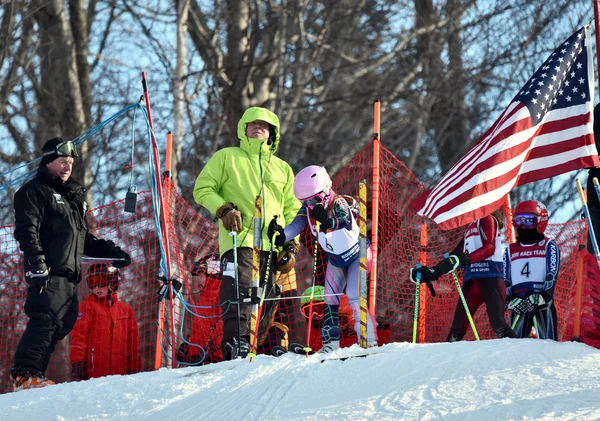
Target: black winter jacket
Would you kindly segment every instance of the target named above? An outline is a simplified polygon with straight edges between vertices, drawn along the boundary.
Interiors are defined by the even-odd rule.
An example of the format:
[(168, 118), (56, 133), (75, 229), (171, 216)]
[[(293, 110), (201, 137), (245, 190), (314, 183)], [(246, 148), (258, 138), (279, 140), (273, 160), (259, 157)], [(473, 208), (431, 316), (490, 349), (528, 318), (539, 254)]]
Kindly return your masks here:
[(26, 270), (28, 260), (39, 256), (43, 257), (52, 275), (59, 275), (67, 277), (73, 282), (79, 282), (81, 278), (81, 261), (84, 254), (91, 257), (122, 257), (117, 253), (121, 250), (111, 241), (101, 240), (89, 233), (86, 220), (87, 204), (84, 200), (85, 188), (69, 178), (64, 184), (61, 179), (50, 174), (44, 164), (40, 164), (36, 177), (22, 186), (15, 194), (14, 205), (16, 226), (14, 235), (24, 253)]

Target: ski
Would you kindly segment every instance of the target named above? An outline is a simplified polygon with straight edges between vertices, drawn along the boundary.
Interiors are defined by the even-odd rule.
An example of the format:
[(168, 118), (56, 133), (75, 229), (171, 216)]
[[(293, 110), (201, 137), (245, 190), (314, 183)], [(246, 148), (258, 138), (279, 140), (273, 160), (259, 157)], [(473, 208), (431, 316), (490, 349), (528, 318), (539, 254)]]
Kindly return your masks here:
[(307, 352), (306, 349), (307, 347), (304, 345), (296, 343), (292, 343), (289, 347), (289, 351), (296, 354), (305, 355), (312, 355), (316, 353), (316, 351), (311, 350)]
[(323, 354), (321, 357), (321, 363), (332, 360), (343, 361), (354, 358), (362, 358), (367, 357), (373, 355), (380, 354), (382, 351), (370, 349), (369, 352), (365, 352), (360, 354), (348, 355), (336, 356), (332, 356), (329, 354)]
[[(273, 347), (272, 351), (272, 355), (278, 357), (285, 354), (289, 353), (299, 355), (307, 355), (307, 352), (305, 350), (305, 346), (301, 344), (295, 343), (290, 344), (288, 350), (284, 347), (277, 345)], [(308, 355), (316, 354), (316, 352), (311, 350), (312, 351), (308, 351)]]
[(277, 345), (272, 348), (272, 355), (276, 357), (278, 357), (288, 353), (289, 351), (285, 348), (283, 346)]
[(362, 358), (366, 357), (370, 355), (375, 355), (371, 353), (364, 353), (366, 354), (351, 355), (338, 357), (334, 356), (334, 357), (327, 356), (327, 354), (324, 354), (319, 362), (323, 363), (327, 361), (331, 361), (335, 360), (340, 361), (345, 361), (349, 359), (356, 358)]

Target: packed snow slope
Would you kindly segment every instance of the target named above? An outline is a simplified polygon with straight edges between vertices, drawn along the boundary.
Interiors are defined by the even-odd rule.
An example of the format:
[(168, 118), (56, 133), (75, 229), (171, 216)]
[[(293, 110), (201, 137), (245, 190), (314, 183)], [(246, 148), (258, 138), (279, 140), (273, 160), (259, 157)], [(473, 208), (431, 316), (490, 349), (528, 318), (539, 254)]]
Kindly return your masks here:
[[(579, 343), (560, 343), (536, 340), (503, 339), (449, 344), (391, 344), (370, 351), (369, 357), (320, 362), (319, 356), (307, 357), (289, 354), (278, 358), (259, 356), (252, 361), (238, 360), (195, 368), (169, 369), (129, 376), (114, 376), (77, 383), (61, 384), (41, 389), (0, 395), (0, 419), (5, 421), (42, 420), (224, 420), (228, 421), (255, 420), (440, 420), (451, 421), (480, 420), (600, 420), (600, 351)], [(337, 351), (334, 356), (363, 353), (356, 347)]]

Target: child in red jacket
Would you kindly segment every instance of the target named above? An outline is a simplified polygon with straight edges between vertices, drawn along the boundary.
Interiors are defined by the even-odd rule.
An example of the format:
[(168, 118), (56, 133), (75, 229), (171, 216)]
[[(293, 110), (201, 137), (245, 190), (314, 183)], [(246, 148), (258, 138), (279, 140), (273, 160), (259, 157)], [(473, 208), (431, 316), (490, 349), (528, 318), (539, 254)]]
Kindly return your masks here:
[(70, 359), (72, 367), (72, 379), (78, 381), (102, 376), (131, 374), (141, 371), (140, 342), (137, 324), (131, 306), (119, 301), (116, 293), (120, 280), (119, 270), (106, 264), (94, 264), (88, 269), (87, 278), (87, 283), (90, 293), (88, 297), (80, 304), (78, 318), (71, 335), (71, 342)]

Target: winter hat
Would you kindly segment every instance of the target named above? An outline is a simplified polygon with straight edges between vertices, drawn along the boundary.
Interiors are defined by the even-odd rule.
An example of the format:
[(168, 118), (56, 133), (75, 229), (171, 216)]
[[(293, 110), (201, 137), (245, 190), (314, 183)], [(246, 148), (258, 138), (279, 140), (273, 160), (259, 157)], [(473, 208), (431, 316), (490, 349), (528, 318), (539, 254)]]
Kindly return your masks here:
[[(45, 142), (42, 149), (43, 156), (42, 161), (43, 164), (47, 164), (53, 161), (60, 156), (56, 153), (56, 148), (59, 144), (64, 142), (64, 139), (60, 137), (55, 137)], [(50, 152), (54, 153), (46, 154)]]

